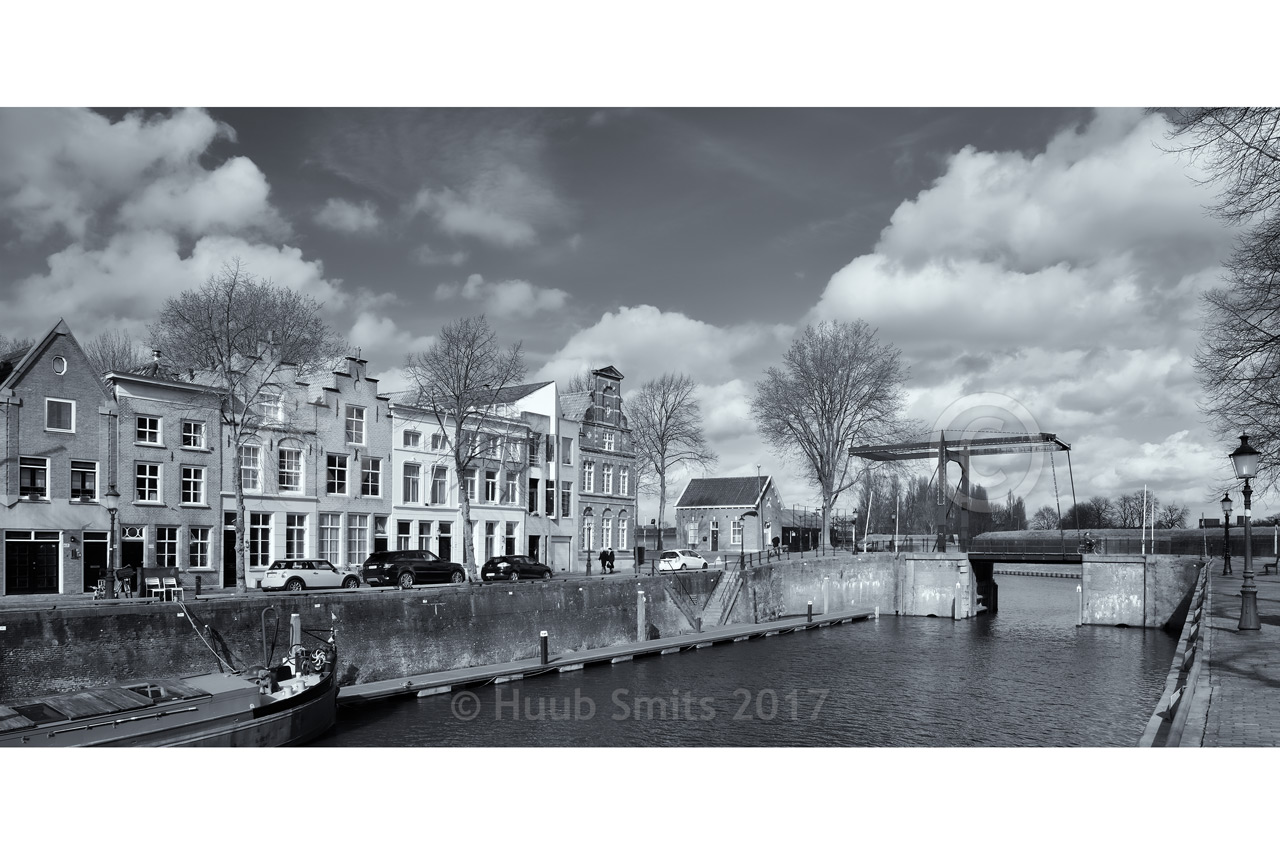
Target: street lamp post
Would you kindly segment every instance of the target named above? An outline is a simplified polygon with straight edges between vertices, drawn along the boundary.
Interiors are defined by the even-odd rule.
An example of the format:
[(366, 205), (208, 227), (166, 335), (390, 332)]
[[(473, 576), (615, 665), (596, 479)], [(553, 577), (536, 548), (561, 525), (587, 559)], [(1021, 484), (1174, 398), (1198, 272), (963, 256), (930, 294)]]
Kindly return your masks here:
[(858, 514), (856, 508), (852, 513), (851, 549), (853, 553), (857, 553), (857, 536)]
[(1224, 497), (1220, 503), (1224, 514), (1224, 550), (1223, 567), (1222, 576), (1233, 574), (1230, 563), (1230, 542), (1229, 537), (1230, 519), (1230, 515), (1233, 505), (1228, 493), (1224, 493)]
[(107, 569), (109, 580), (106, 586), (108, 599), (115, 599), (116, 571), (118, 567), (118, 534), (116, 526), (116, 517), (119, 505), (120, 496), (114, 483), (111, 483), (103, 497), (103, 503), (110, 515), (110, 544)]
[(1245, 534), (1243, 579), (1241, 591), (1241, 612), (1238, 629), (1242, 631), (1260, 629), (1259, 615), (1257, 605), (1257, 592), (1251, 562), (1251, 499), (1252, 491), (1249, 479), (1256, 476), (1259, 453), (1248, 444), (1248, 434), (1241, 434), (1241, 445), (1230, 455), (1237, 477), (1244, 480), (1243, 494), (1244, 498), (1244, 522)]

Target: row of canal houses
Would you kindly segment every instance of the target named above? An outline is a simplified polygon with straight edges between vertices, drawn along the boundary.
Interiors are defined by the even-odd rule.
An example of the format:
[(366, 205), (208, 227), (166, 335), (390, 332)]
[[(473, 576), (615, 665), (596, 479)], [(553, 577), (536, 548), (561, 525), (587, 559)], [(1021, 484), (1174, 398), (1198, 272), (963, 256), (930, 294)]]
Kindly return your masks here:
[[(471, 470), (456, 472), (442, 435), (452, 422), (416, 405), (413, 392), (383, 393), (362, 359), (353, 357), (322, 381), (307, 381), (283, 365), (260, 404), (253, 438), (238, 447), (223, 425), (221, 389), (164, 370), (159, 352), (151, 364), (98, 377), (66, 322), (61, 321), (31, 348), (0, 355), (0, 595), (85, 594), (112, 565), (113, 521), (119, 550), (115, 564), (176, 573), (184, 586), (211, 589), (235, 587), (236, 506), (232, 481), (237, 467), (244, 483), (247, 584), (254, 588), (273, 559), (320, 557), (337, 565), (358, 566), (375, 550), (428, 549), (448, 559), (462, 560), (461, 490), (466, 490), (471, 504), (471, 542), (477, 562), (502, 554), (533, 554), (559, 571), (574, 571), (605, 545), (614, 548), (620, 565), (630, 560), (636, 513), (635, 449), (621, 403), (623, 375), (611, 366), (591, 371), (592, 391), (561, 393), (553, 380), (500, 389), (477, 438), (487, 450)], [(121, 496), (114, 521), (103, 499), (112, 485)]]

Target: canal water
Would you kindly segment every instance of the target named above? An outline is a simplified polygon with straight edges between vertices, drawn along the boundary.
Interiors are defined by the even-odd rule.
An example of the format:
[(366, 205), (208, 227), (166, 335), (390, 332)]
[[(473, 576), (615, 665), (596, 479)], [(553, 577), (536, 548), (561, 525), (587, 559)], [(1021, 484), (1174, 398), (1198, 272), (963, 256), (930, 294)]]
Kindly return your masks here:
[(893, 616), (821, 629), (658, 656), (418, 699), (397, 699), (340, 711), (338, 726), (315, 746), (1134, 746), (1162, 692), (1177, 641), (1162, 632), (1104, 627), (1077, 627), (1078, 580), (998, 575), (1001, 612), (967, 621)]

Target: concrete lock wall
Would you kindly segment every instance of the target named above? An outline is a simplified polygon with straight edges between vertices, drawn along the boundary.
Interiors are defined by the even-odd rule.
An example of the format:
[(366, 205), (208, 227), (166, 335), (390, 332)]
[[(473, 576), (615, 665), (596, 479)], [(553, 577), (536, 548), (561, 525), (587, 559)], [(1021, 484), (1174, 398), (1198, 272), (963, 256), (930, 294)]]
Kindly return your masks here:
[(1162, 628), (1169, 624), (1194, 586), (1200, 566), (1198, 559), (1190, 557), (1155, 555), (1103, 556), (1089, 556), (1082, 564), (1082, 593), (1081, 622), (1085, 624), (1114, 626), (1119, 625), (1146, 628)]
[[(477, 587), (426, 587), (405, 591), (260, 596), (168, 603), (139, 600), (108, 606), (0, 611), (0, 701), (86, 687), (108, 681), (171, 677), (216, 670), (219, 665), (204, 641), (237, 668), (263, 662), (262, 611), (273, 605), (280, 624), (273, 657), (278, 659), (288, 652), (289, 614), (301, 614), (303, 627), (323, 634), (337, 626), (340, 660), (339, 684), (354, 684), (448, 669), (537, 657), (539, 632), (548, 631), (551, 653), (635, 642), (640, 634), (663, 637), (693, 632), (692, 607), (676, 598), (707, 600), (720, 572), (682, 573), (679, 582), (660, 576), (583, 583), (574, 580)], [(638, 593), (644, 593), (644, 625), (638, 626)], [(269, 646), (274, 622), (268, 619)]]

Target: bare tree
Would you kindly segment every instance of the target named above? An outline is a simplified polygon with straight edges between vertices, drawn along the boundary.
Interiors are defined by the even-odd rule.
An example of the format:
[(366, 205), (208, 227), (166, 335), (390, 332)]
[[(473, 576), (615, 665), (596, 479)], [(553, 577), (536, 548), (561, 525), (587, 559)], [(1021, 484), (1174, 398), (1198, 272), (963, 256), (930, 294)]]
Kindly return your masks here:
[(561, 393), (575, 393), (592, 392), (594, 389), (594, 382), (592, 373), (588, 370), (583, 370), (574, 374), (561, 384), (559, 389)]
[(103, 332), (83, 346), (84, 351), (99, 378), (110, 371), (126, 372), (133, 371), (144, 365), (149, 359), (150, 353), (144, 346), (120, 330), (116, 329)]
[(704, 439), (699, 406), (696, 398), (697, 386), (693, 379), (683, 374), (666, 374), (649, 381), (630, 395), (627, 406), (638, 463), (638, 479), (643, 483), (657, 478), (658, 516), (658, 550), (662, 549), (661, 535), (668, 493), (668, 477), (675, 470), (697, 468), (705, 472), (713, 469), (719, 459)]
[(1156, 516), (1156, 526), (1169, 529), (1186, 527), (1186, 517), (1189, 512), (1187, 506), (1171, 503), (1159, 509)]
[(283, 376), (308, 376), (332, 369), (346, 345), (320, 316), (321, 305), (312, 298), (254, 276), (236, 258), (198, 287), (166, 300), (157, 321), (150, 327), (150, 338), (180, 370), (191, 371), (198, 380), (218, 389), (221, 395), (220, 416), (223, 431), (234, 451), (232, 467), (236, 512), (236, 567), (237, 591), (245, 592), (245, 514), (244, 487), (239, 457), (260, 429), (285, 426), (289, 419), (275, 404), (279, 399), (278, 387)]
[(855, 444), (886, 440), (897, 424), (904, 403), (903, 386), (907, 373), (902, 366), (900, 350), (877, 341), (876, 332), (861, 320), (853, 322), (829, 321), (805, 327), (784, 356), (782, 368), (770, 367), (756, 384), (751, 406), (761, 436), (781, 454), (799, 461), (807, 478), (821, 492), (824, 542), (829, 541), (829, 522), (834, 501), (857, 479), (848, 449)]
[(24, 351), (29, 350), (35, 343), (34, 339), (28, 338), (11, 338), (0, 333), (0, 355), (12, 353), (20, 350)]
[(1053, 507), (1048, 505), (1044, 505), (1037, 510), (1030, 521), (1030, 530), (1057, 530), (1060, 526), (1060, 521), (1058, 511)]
[(1223, 444), (1234, 444), (1237, 434), (1248, 433), (1252, 445), (1260, 451), (1259, 482), (1266, 491), (1280, 482), (1280, 328), (1274, 321), (1280, 311), (1280, 108), (1196, 108), (1166, 110), (1175, 151), (1202, 165), (1208, 174), (1204, 180), (1220, 190), (1212, 212), (1228, 223), (1243, 228), (1232, 256), (1226, 263), (1225, 286), (1205, 293), (1201, 341), (1194, 361), (1203, 392), (1201, 407)]
[[(408, 355), (406, 367), (416, 386), (417, 406), (432, 413), (437, 420), (461, 487), (466, 472), (481, 458), (493, 456), (492, 444), (479, 438), (496, 430), (518, 431), (503, 406), (505, 388), (522, 382), (526, 373), (520, 342), (503, 350), (484, 315), (460, 319), (445, 326), (436, 342), (426, 351)], [(459, 504), (463, 531), (463, 564), (471, 581), (479, 581), (474, 552), (470, 498), (465, 488), (460, 488)], [(502, 442), (503, 461), (512, 442)]]

